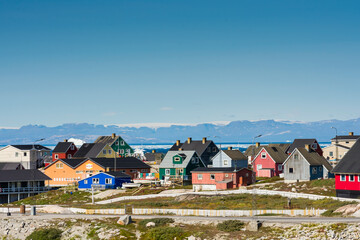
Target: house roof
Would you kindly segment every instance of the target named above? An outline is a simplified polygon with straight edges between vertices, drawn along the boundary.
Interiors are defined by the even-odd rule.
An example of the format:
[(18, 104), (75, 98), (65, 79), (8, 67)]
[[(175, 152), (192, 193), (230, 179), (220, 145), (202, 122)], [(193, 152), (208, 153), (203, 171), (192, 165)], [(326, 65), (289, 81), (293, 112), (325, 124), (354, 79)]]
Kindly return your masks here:
[[(186, 168), (190, 161), (192, 157), (196, 154), (197, 154), (196, 151), (182, 150), (184, 151), (168, 151), (163, 160), (159, 166), (159, 168), (175, 168), (173, 167), (180, 168)], [(184, 156), (183, 162), (180, 164), (173, 164), (173, 157), (181, 154)], [(200, 157), (199, 156), (200, 161), (202, 161)]]
[(255, 159), (260, 152), (260, 150), (263, 149), (265, 149), (270, 156), (276, 163), (280, 163), (282, 164), (287, 159), (288, 155), (284, 152), (283, 152), (282, 148), (275, 146), (263, 146), (261, 149), (260, 149), (257, 149), (257, 153), (254, 159)]
[[(182, 150), (189, 151), (194, 150), (200, 156), (204, 153), (210, 144), (214, 142), (211, 140), (206, 140), (204, 144), (202, 141), (203, 140), (191, 140), (191, 141), (189, 144), (188, 141), (186, 141), (184, 143), (180, 143), (178, 147), (176, 144), (176, 143), (168, 150), (171, 151), (178, 151), (180, 147)], [(215, 143), (214, 145), (216, 146)]]
[(247, 160), (247, 157), (240, 151), (236, 149), (237, 150), (223, 150), (223, 152), (227, 155), (233, 160)]
[(40, 171), (35, 169), (31, 170), (0, 170), (0, 182), (5, 182), (24, 181), (39, 181), (52, 180), (49, 177)]
[(233, 167), (227, 168), (220, 167), (212, 168), (214, 167), (209, 168), (205, 167), (199, 167), (195, 169), (190, 172), (236, 172), (241, 171), (245, 169), (249, 171), (252, 171), (246, 168), (241, 168), (237, 169)]
[(312, 150), (308, 151), (304, 148), (297, 148), (297, 149), (310, 165), (321, 165), (325, 167), (328, 171), (330, 171), (332, 170), (332, 166), (330, 164), (324, 157), (319, 155), (317, 152)]
[(273, 147), (274, 146), (279, 148), (282, 149), (283, 152), (287, 152), (286, 151), (290, 146), (292, 144), (288, 143), (272, 143), (267, 146)]
[[(69, 166), (74, 169), (86, 161), (89, 160), (99, 165), (104, 168), (114, 168), (115, 164), (114, 163), (114, 158), (80, 158), (74, 159), (76, 158), (72, 158), (70, 159), (59, 159), (48, 166), (44, 168), (47, 169), (58, 161), (62, 161), (63, 162)], [(138, 159), (134, 157), (127, 157), (123, 158), (116, 158), (116, 168), (119, 169), (124, 169), (151, 168), (151, 167), (139, 159)]]
[(119, 137), (120, 136), (115, 136), (115, 138), (114, 138), (111, 136), (100, 136), (93, 142), (96, 143), (104, 143), (106, 146), (106, 144), (110, 144), (110, 145), (116, 141)]
[(311, 146), (312, 144), (317, 142), (316, 139), (295, 139), (291, 145), (289, 147), (286, 152), (288, 153), (292, 153), (293, 152), (295, 148), (304, 148), (307, 144)]
[(131, 176), (122, 172), (118, 171), (108, 171), (110, 172), (106, 172), (104, 173), (112, 176), (116, 178), (117, 177), (127, 178), (131, 178)]
[(19, 166), (23, 166), (19, 163), (9, 162), (1, 162), (0, 165), (0, 170), (16, 170)]
[(52, 150), (44, 146), (36, 144), (32, 145), (34, 144), (31, 144), (27, 145), (9, 145), (16, 148), (20, 150), (32, 150), (34, 148), (36, 150), (50, 150), (48, 151)]
[(104, 148), (107, 144), (108, 143), (102, 142), (100, 143), (94, 143), (94, 144), (91, 149), (90, 149), (86, 155), (86, 157), (95, 158), (99, 155), (99, 154)]
[(340, 140), (356, 140), (360, 138), (360, 135), (342, 135), (335, 137), (330, 140), (335, 141), (337, 140), (335, 139)]
[(360, 139), (358, 139), (348, 152), (347, 152), (337, 165), (335, 167), (332, 172), (335, 173), (355, 174), (359, 174), (360, 172)]
[(349, 150), (350, 148), (350, 147), (339, 144), (333, 144), (335, 145), (331, 145), (324, 148), (325, 149), (332, 147), (337, 147), (335, 146)]
[(83, 158), (87, 157), (87, 155), (88, 153), (95, 144), (96, 143), (84, 143), (78, 150), (74, 155), (73, 158)]
[(71, 142), (59, 142), (56, 146), (53, 151), (53, 153), (66, 153), (70, 147), (73, 143)]
[(144, 154), (146, 161), (154, 161), (156, 160), (156, 156), (161, 158), (161, 160), (164, 156), (164, 154), (159, 152), (151, 153), (153, 152), (148, 152)]
[(260, 150), (261, 149), (263, 148), (261, 147), (265, 147), (261, 145), (258, 147), (255, 146), (257, 145), (250, 145), (246, 150), (244, 154), (246, 155), (244, 156), (252, 156), (254, 154), (255, 157)]

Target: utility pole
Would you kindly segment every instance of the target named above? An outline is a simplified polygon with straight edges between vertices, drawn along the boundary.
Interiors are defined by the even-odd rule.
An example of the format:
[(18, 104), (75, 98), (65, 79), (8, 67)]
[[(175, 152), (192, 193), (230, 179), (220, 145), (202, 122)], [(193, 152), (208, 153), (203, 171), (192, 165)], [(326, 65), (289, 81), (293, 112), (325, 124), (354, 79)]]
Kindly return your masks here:
[[(254, 187), (253, 186), (252, 203), (252, 216), (255, 221), (256, 218), (257, 211), (256, 198), (256, 188)], [(253, 148), (252, 161), (256, 160), (255, 159), (255, 147), (254, 142), (255, 144), (255, 139), (260, 137), (263, 135), (261, 134), (259, 135), (258, 135), (254, 137), (253, 138), (252, 146)], [(255, 168), (255, 166), (253, 166), (253, 171)]]
[(338, 140), (337, 135), (338, 137), (337, 128), (333, 127), (330, 128), (335, 129), (336, 134), (335, 139), (336, 152), (335, 159), (335, 164), (337, 164), (338, 160)]

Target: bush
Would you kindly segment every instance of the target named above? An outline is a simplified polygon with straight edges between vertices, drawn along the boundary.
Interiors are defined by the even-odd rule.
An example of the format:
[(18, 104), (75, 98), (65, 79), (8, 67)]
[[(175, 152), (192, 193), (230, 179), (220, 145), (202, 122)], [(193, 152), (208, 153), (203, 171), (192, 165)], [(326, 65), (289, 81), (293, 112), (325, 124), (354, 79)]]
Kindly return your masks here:
[(174, 223), (174, 220), (170, 218), (153, 218), (151, 219), (145, 219), (140, 221), (139, 224), (140, 227), (145, 228), (147, 223), (150, 222), (154, 222), (156, 227), (163, 226), (169, 223)]
[(26, 239), (27, 240), (50, 240), (48, 239), (55, 240), (60, 240), (63, 231), (59, 229), (55, 228), (46, 228), (44, 229), (40, 229), (36, 230), (29, 235)]
[(175, 238), (179, 240), (184, 239), (190, 235), (187, 233), (182, 229), (178, 227), (158, 227), (150, 230), (143, 236), (142, 237), (143, 240), (167, 240)]
[(228, 232), (240, 231), (243, 228), (244, 224), (244, 223), (238, 220), (229, 220), (222, 222), (217, 225), (217, 229), (221, 231)]

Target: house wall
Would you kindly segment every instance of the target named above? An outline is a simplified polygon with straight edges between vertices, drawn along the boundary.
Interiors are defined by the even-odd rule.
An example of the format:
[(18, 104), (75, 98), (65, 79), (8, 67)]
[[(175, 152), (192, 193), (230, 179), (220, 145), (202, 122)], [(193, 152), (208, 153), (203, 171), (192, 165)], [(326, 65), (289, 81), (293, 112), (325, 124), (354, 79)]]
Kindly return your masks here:
[[(239, 160), (233, 161), (227, 154), (222, 151), (221, 151), (212, 159), (213, 163), (212, 166), (215, 167), (228, 167), (247, 168), (248, 166), (248, 160)], [(226, 165), (225, 166), (225, 162), (227, 159), (228, 164)]]
[(138, 174), (138, 172), (143, 173), (150, 173), (150, 168), (130, 168), (132, 169), (117, 167), (116, 170), (112, 168), (109, 169), (109, 171), (120, 171), (124, 173), (125, 173), (131, 177), (131, 179), (133, 179), (137, 178)]
[[(107, 186), (106, 188), (113, 188), (121, 187), (123, 182), (124, 183), (127, 182), (131, 182), (131, 178), (119, 178), (121, 177), (115, 178), (113, 177), (103, 173), (102, 173), (95, 175), (85, 179), (79, 181), (79, 188), (82, 189), (91, 189), (93, 178), (99, 178), (99, 185)], [(107, 178), (111, 178), (112, 179), (110, 184), (106, 184), (106, 180)], [(85, 183), (86, 181), (84, 180), (87, 180), (87, 183)]]
[(344, 181), (340, 181), (340, 174), (336, 174), (335, 177), (335, 186), (336, 190), (345, 190), (360, 191), (360, 182), (358, 176), (360, 175), (354, 175), (354, 181), (352, 182), (349, 181), (349, 174), (345, 174), (346, 178), (346, 180)]
[[(52, 160), (55, 161), (58, 159), (65, 159), (69, 158), (68, 155), (70, 154), (72, 158), (73, 156), (77, 151), (77, 147), (73, 144), (72, 143), (73, 149), (72, 151), (71, 149), (71, 145), (69, 148), (67, 151), (68, 152), (63, 153), (59, 153), (53, 152), (52, 155)], [(57, 153), (58, 157), (56, 160), (55, 156)]]
[[(323, 149), (323, 154), (324, 158), (330, 161), (332, 161), (336, 160), (336, 147), (335, 145), (331, 145)], [(343, 156), (350, 150), (339, 146), (337, 147), (338, 151), (338, 158), (339, 160), (343, 158)], [(330, 154), (331, 153), (333, 154)]]
[[(39, 151), (35, 150), (20, 150), (16, 148), (11, 146), (8, 146), (1, 149), (0, 150), (0, 162), (15, 162), (22, 163), (25, 169), (36, 169), (36, 163), (37, 159), (47, 156), (50, 156), (50, 150), (43, 150)], [(18, 153), (18, 156), (16, 156), (16, 153)], [(23, 156), (25, 152), (26, 156)]]
[[(320, 178), (324, 178), (323, 166), (310, 166), (310, 180), (315, 180)], [(313, 169), (316, 169), (316, 173), (314, 173)]]
[(107, 145), (104, 146), (104, 147), (99, 153), (96, 157), (99, 158), (112, 158), (119, 157), (115, 151), (107, 144)]
[(118, 138), (111, 146), (111, 147), (114, 151), (118, 153), (122, 151), (124, 152), (119, 154), (123, 157), (130, 156), (135, 153), (134, 152), (134, 151), (119, 135)]
[[(253, 162), (253, 168), (256, 173), (256, 176), (259, 177), (268, 177), (277, 176), (279, 175), (279, 171), (277, 171), (276, 166), (276, 164), (271, 157), (266, 151), (265, 149), (262, 149)], [(261, 158), (262, 153), (266, 153), (266, 158)], [(262, 169), (258, 169), (258, 165), (260, 164), (262, 165)], [(272, 169), (272, 171), (270, 170), (265, 170), (268, 169)]]
[(212, 165), (212, 159), (219, 151), (218, 147), (212, 141), (207, 148), (200, 157), (204, 162), (207, 165)]
[[(289, 182), (294, 181), (306, 181), (310, 180), (310, 165), (303, 157), (303, 156), (297, 151), (290, 155), (289, 158), (284, 165), (284, 180)], [(298, 155), (298, 159), (294, 159), (294, 158), (295, 153), (296, 154)], [(289, 169), (292, 168), (294, 173), (290, 173)]]

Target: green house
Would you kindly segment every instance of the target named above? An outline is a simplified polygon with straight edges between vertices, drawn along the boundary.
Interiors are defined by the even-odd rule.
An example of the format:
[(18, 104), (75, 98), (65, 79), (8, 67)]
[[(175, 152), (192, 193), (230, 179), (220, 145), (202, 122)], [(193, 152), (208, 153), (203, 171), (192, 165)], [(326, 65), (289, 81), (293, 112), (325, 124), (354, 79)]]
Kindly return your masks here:
[(191, 181), (191, 171), (198, 167), (205, 167), (205, 165), (201, 159), (195, 151), (169, 151), (165, 156), (159, 167), (159, 176), (161, 180), (171, 181), (173, 179), (185, 181)]
[(134, 154), (134, 150), (129, 146), (121, 136), (116, 136), (116, 134), (112, 134), (111, 136), (102, 136), (98, 137), (94, 143), (99, 144), (103, 144), (103, 148), (99, 151), (99, 154), (95, 157), (100, 157), (111, 158), (115, 156), (115, 153), (117, 156), (124, 157), (128, 157), (133, 155)]

